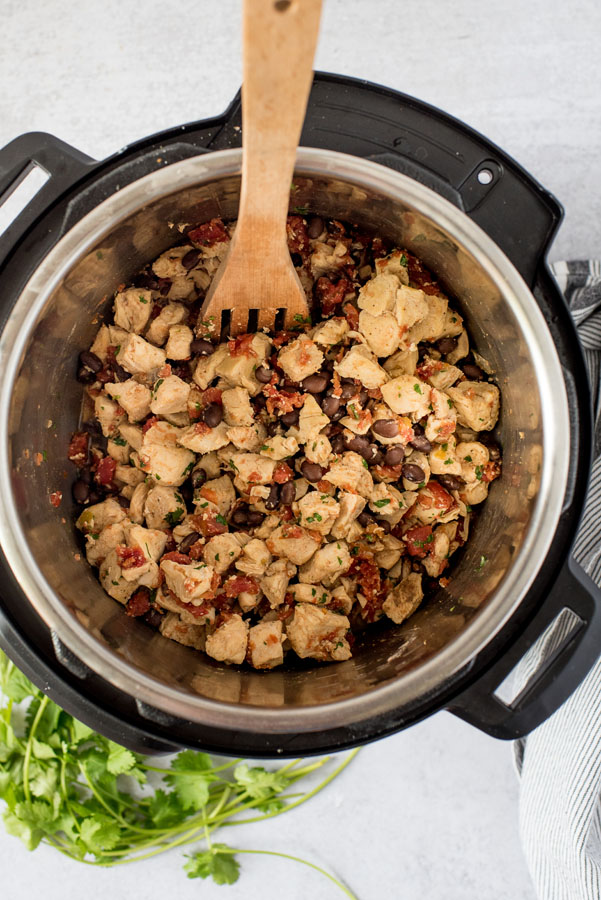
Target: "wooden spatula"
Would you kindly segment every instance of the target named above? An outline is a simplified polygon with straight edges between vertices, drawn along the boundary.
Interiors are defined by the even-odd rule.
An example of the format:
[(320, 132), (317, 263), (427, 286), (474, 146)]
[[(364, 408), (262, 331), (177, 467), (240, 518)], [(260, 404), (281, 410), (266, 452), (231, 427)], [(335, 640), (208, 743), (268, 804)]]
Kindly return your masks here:
[(242, 89), (243, 153), (241, 197), (236, 229), (226, 257), (218, 270), (205, 299), (200, 316), (201, 321), (211, 321), (213, 334), (221, 334), (223, 312), (230, 310), (229, 333), (232, 337), (249, 330), (249, 310), (258, 310), (254, 329), (273, 328), (277, 310), (285, 310), (283, 327), (289, 327), (308, 315), (306, 296), (290, 258), (286, 236), (286, 224), (295, 157), (310, 90), (322, 0), (243, 0), (243, 85)]

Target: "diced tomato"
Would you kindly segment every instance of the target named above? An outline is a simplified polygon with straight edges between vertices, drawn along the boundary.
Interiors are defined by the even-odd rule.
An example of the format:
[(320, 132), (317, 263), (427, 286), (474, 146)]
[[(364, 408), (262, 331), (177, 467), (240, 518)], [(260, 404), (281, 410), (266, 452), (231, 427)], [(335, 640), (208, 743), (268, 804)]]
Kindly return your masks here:
[(437, 509), (447, 510), (455, 503), (454, 498), (443, 488), (441, 484), (431, 479), (426, 488), (419, 491), (418, 504), (423, 508), (430, 508), (433, 506)]
[(320, 307), (323, 316), (331, 316), (337, 306), (341, 304), (347, 294), (354, 289), (350, 281), (343, 276), (334, 284), (327, 276), (321, 276), (317, 281), (314, 288), (314, 295)]
[(317, 490), (322, 493), (334, 496), (336, 490), (336, 486), (330, 482), (324, 479), (317, 482), (316, 486)]
[(302, 254), (309, 250), (310, 246), (306, 223), (300, 215), (289, 215), (287, 219), (286, 227), (288, 247), (291, 253), (298, 253)]
[(150, 599), (150, 590), (146, 587), (139, 587), (132, 595), (127, 602), (125, 610), (127, 615), (133, 617), (141, 616), (148, 612), (151, 608)]
[(256, 580), (250, 576), (232, 576), (226, 581), (224, 585), (226, 596), (230, 598), (236, 598), (241, 592), (246, 592), (252, 594), (259, 594), (260, 588)]
[(204, 499), (214, 504), (218, 505), (219, 501), (219, 497), (218, 492), (214, 489), (205, 485), (201, 488), (200, 492), (200, 496)]
[(204, 537), (210, 537), (224, 533), (228, 531), (227, 523), (223, 517), (212, 512), (207, 512), (195, 516), (193, 520), (196, 525)]
[(187, 565), (191, 563), (191, 559), (189, 556), (178, 551), (171, 551), (164, 554), (161, 558), (161, 563), (169, 560), (180, 564)]
[(190, 546), (188, 553), (192, 561), (193, 560), (197, 560), (202, 558), (204, 551), (205, 544), (204, 540), (200, 539)]
[(430, 549), (430, 545), (433, 541), (432, 528), (429, 524), (422, 526), (417, 526), (407, 531), (404, 537), (409, 555), (420, 558), (424, 558), (428, 553)]
[(96, 468), (95, 478), (98, 483), (102, 485), (107, 485), (111, 484), (114, 478), (117, 463), (113, 458), (106, 456), (101, 459)]
[(408, 271), (410, 283), (427, 294), (431, 295), (440, 294), (440, 289), (438, 281), (433, 277), (431, 273), (423, 264), (420, 259), (405, 251), (408, 261)]
[(500, 461), (489, 461), (482, 466), (482, 475), (481, 480), (486, 483), (490, 483), (501, 475), (501, 465)]
[(194, 426), (194, 433), (202, 436), (211, 432), (211, 428), (206, 423), (201, 421), (197, 421)]
[(350, 303), (346, 303), (343, 308), (343, 311), (348, 323), (350, 328), (355, 331), (358, 329), (359, 323), (359, 313), (357, 309), (354, 305)]
[[(278, 349), (286, 343), (298, 336), (295, 332), (286, 330), (284, 330), (275, 335), (272, 341), (273, 347)], [(277, 362), (277, 358), (273, 362)]]
[(290, 466), (283, 462), (278, 462), (274, 470), (273, 477), (274, 482), (281, 484), (291, 481), (294, 477), (293, 471)]
[(380, 571), (376, 563), (371, 559), (357, 557), (353, 560), (348, 574), (355, 577), (360, 591), (367, 601), (362, 610), (362, 614), (366, 621), (373, 622), (379, 617), (385, 596), (383, 595)]
[(122, 545), (118, 545), (116, 548), (117, 561), (122, 569), (130, 569), (139, 567), (144, 565), (147, 561), (143, 551), (138, 547), (129, 547)]
[(286, 620), (293, 614), (295, 602), (292, 593), (286, 593), (283, 603), (277, 608), (278, 619), (282, 620)]
[(213, 218), (208, 222), (196, 227), (188, 232), (187, 237), (194, 244), (207, 247), (213, 246), (217, 243), (226, 242), (231, 239), (221, 219), (219, 218)]
[(168, 378), (172, 373), (172, 368), (170, 364), (167, 363), (161, 367), (157, 372), (158, 378), (163, 379)]
[(443, 363), (439, 360), (429, 360), (428, 362), (424, 362), (416, 367), (416, 371), (422, 379), (426, 380), (432, 376), (435, 372), (439, 372), (443, 367)]
[(147, 419), (142, 427), (143, 434), (146, 433), (149, 429), (160, 421), (158, 416), (152, 416)]
[(258, 356), (252, 347), (252, 343), (254, 336), (253, 334), (244, 334), (228, 341), (228, 350), (231, 357), (244, 356), (248, 358)]
[(285, 538), (298, 538), (304, 535), (304, 530), (299, 526), (295, 524), (291, 525), (287, 525), (283, 526), (283, 530), (282, 535)]
[(214, 602), (212, 598), (197, 605), (180, 600), (173, 592), (170, 592), (172, 596), (180, 607), (186, 610), (194, 616), (198, 618), (206, 616), (214, 606)]
[(267, 398), (266, 408), (269, 413), (273, 413), (276, 409), (283, 413), (291, 412), (294, 408), (302, 407), (304, 403), (304, 394), (297, 392), (281, 391), (270, 384), (266, 384), (263, 389), (263, 393)]
[(86, 463), (88, 458), (89, 436), (88, 432), (77, 432), (73, 434), (70, 442), (68, 452), (68, 459), (78, 467), (82, 467)]
[(57, 508), (61, 505), (63, 495), (61, 491), (53, 491), (49, 496), (50, 503), (53, 507)]
[(222, 390), (215, 387), (211, 387), (204, 391), (202, 395), (202, 401), (205, 406), (211, 403), (217, 403), (222, 404)]

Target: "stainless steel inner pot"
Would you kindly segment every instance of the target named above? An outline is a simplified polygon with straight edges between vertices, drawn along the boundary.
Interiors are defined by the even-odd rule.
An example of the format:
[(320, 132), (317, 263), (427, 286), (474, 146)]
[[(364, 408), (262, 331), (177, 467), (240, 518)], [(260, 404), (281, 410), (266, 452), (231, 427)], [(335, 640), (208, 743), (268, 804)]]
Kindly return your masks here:
[[(403, 625), (369, 629), (357, 643), (353, 659), (340, 664), (257, 672), (227, 667), (165, 639), (140, 622), (125, 616), (121, 607), (104, 593), (82, 554), (72, 522), (70, 487), (74, 471), (65, 456), (69, 438), (77, 424), (83, 390), (74, 377), (77, 353), (89, 346), (117, 287), (181, 237), (176, 225), (237, 216), (241, 155), (239, 149), (214, 152), (164, 167), (117, 191), (77, 223), (44, 259), (23, 291), (1, 336), (0, 455), (0, 538), (8, 562), (33, 608), (79, 658), (106, 680), (140, 700), (183, 719), (240, 732), (311, 732), (360, 722), (430, 695), (477, 655), (508, 620), (526, 594), (544, 560), (560, 516), (567, 481), (569, 450), (568, 406), (561, 367), (550, 333), (531, 293), (507, 258), (476, 224), (447, 201), (418, 182), (379, 165), (337, 152), (300, 148), (291, 206), (364, 225), (414, 252), (441, 278), (466, 321), (474, 348), (489, 361), (503, 395), (499, 432), (504, 458), (502, 479), (494, 483), (462, 559), (450, 569), (451, 583)], [(63, 502), (57, 510), (49, 502), (50, 492), (62, 490)]]

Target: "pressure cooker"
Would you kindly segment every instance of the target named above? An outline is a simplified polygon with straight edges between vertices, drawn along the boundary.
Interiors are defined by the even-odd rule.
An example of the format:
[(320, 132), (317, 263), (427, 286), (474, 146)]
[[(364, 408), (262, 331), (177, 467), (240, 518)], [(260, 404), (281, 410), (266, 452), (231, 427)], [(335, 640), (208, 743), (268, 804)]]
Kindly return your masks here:
[[(526, 734), (559, 707), (587, 674), (601, 648), (601, 593), (570, 555), (583, 505), (591, 459), (590, 393), (580, 346), (568, 310), (545, 260), (563, 213), (557, 201), (505, 153), (464, 124), (417, 99), (365, 82), (318, 72), (314, 80), (291, 190), (291, 209), (354, 222), (413, 252), (433, 271), (457, 303), (478, 354), (487, 361), (501, 390), (502, 412), (496, 435), (503, 449), (503, 469), (450, 576), (450, 582), (400, 626), (379, 624), (361, 634), (350, 660), (333, 665), (299, 664), (264, 672), (226, 666), (162, 637), (145, 623), (129, 617), (103, 590), (87, 563), (74, 526), (70, 486), (75, 473), (66, 458), (70, 435), (77, 427), (82, 391), (75, 377), (78, 353), (88, 348), (117, 287), (179, 239), (177, 224), (236, 218), (240, 184), (242, 129), (239, 95), (224, 114), (149, 137), (98, 163), (49, 134), (25, 134), (0, 151), (0, 198), (9, 194), (35, 166), (47, 172), (47, 182), (0, 238), (0, 646), (36, 684), (73, 715), (118, 742), (144, 752), (190, 747), (239, 756), (301, 755), (341, 749), (388, 735), (445, 708), (494, 736), (508, 739)], [(501, 689), (510, 672), (561, 615), (570, 619), (568, 634), (517, 697), (507, 698)]]

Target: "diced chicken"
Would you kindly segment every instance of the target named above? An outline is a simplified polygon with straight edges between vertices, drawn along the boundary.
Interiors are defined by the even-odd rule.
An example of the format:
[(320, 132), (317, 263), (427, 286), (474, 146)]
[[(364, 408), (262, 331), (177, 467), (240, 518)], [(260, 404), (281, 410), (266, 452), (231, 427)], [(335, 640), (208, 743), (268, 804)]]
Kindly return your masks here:
[(485, 382), (466, 381), (461, 382), (455, 387), (448, 389), (447, 393), (455, 405), (459, 423), (475, 431), (490, 430), (495, 426), (499, 413), (499, 390), (495, 385)]
[(290, 579), (296, 574), (297, 568), (292, 563), (285, 559), (276, 559), (267, 567), (263, 576), (259, 578), (259, 584), (263, 592), (267, 598), (272, 608), (281, 605), (285, 598)]
[(183, 622), (179, 615), (175, 613), (167, 613), (163, 618), (159, 626), (160, 633), (165, 637), (175, 641), (185, 646), (191, 647), (197, 650), (204, 650), (206, 639), (206, 627), (202, 625), (188, 624)]
[(248, 639), (248, 648), (250, 652), (250, 662), (253, 667), (259, 669), (270, 669), (283, 663), (282, 634), (282, 624), (280, 620), (270, 622), (261, 622), (250, 628)]
[(209, 480), (201, 486), (197, 494), (194, 498), (194, 503), (201, 507), (203, 501), (208, 501), (214, 505), (222, 516), (227, 516), (232, 508), (236, 500), (236, 493), (231, 479), (228, 475), (224, 475), (218, 478)]
[(334, 364), (334, 368), (342, 378), (346, 377), (358, 379), (368, 390), (383, 386), (388, 379), (387, 373), (378, 363), (376, 358), (368, 347), (361, 345), (353, 345), (340, 362)]
[(469, 340), (466, 331), (462, 329), (458, 337), (458, 340), (456, 348), (446, 355), (446, 360), (449, 364), (453, 365), (461, 359), (467, 356), (469, 352)]
[(219, 451), (224, 453), (223, 458), (236, 475), (236, 482), (243, 485), (254, 484), (271, 484), (276, 463), (275, 461), (254, 453), (230, 452)]
[(397, 321), (403, 336), (403, 348), (410, 349), (412, 343), (416, 343), (413, 337), (413, 329), (421, 327), (421, 323), (426, 322), (429, 315), (429, 299), (422, 290), (403, 285), (399, 289), (396, 297), (395, 312)]
[(350, 647), (346, 638), (350, 625), (347, 617), (312, 604), (302, 603), (295, 606), (294, 616), (286, 629), (288, 638), (292, 648), (300, 658), (311, 658), (323, 661), (348, 659), (351, 655)]
[(413, 344), (425, 341), (432, 343), (447, 334), (447, 317), (448, 299), (441, 295), (427, 295), (427, 301), (428, 311), (426, 316), (411, 327), (407, 335), (407, 340)]
[[(266, 359), (271, 347), (271, 339), (260, 331), (254, 335), (248, 347), (248, 352), (232, 353), (226, 348), (225, 358), (219, 361), (218, 374), (232, 387), (239, 386), (247, 389), (251, 396), (255, 396), (261, 390), (261, 386), (254, 374), (255, 369)], [(202, 387), (195, 372), (194, 380)], [(208, 357), (209, 361), (218, 354), (219, 349), (212, 357)]]
[(388, 357), (398, 349), (400, 340), (399, 326), (394, 315), (389, 312), (383, 312), (376, 316), (365, 310), (361, 310), (359, 317), (359, 332), (364, 336), (370, 350), (378, 357)]
[(353, 605), (354, 599), (349, 593), (346, 586), (340, 582), (333, 590), (332, 589), (329, 603), (329, 607), (337, 612), (341, 613), (348, 616), (351, 611)]
[(383, 367), (388, 374), (393, 378), (401, 374), (414, 375), (419, 357), (419, 352), (416, 348), (407, 350), (400, 350), (389, 358), (383, 363)]
[(432, 481), (418, 490), (416, 502), (411, 512), (411, 518), (422, 524), (427, 525), (442, 522), (447, 522), (459, 516), (459, 507), (452, 495), (448, 492), (437, 482)]
[(235, 568), (247, 575), (257, 576), (261, 576), (265, 574), (267, 568), (271, 562), (272, 558), (268, 545), (263, 541), (259, 539), (253, 538), (245, 544), (242, 550), (242, 554), (235, 563)]
[(399, 624), (412, 615), (419, 606), (423, 598), (422, 577), (419, 573), (412, 572), (388, 594), (383, 604), (383, 611), (394, 623)]
[(186, 505), (180, 493), (175, 488), (157, 484), (148, 490), (144, 506), (144, 517), (148, 527), (154, 529), (163, 529), (173, 528), (186, 516)]
[(148, 341), (159, 346), (163, 346), (167, 340), (172, 326), (181, 324), (187, 320), (189, 313), (187, 308), (182, 303), (167, 303), (156, 317), (150, 323), (145, 336)]
[(179, 563), (172, 560), (163, 560), (159, 566), (164, 574), (167, 585), (183, 603), (191, 603), (196, 606), (201, 605), (204, 597), (211, 593), (214, 569), (203, 562), (195, 562), (191, 565)]
[(193, 380), (202, 390), (206, 390), (210, 383), (221, 373), (222, 367), (225, 361), (229, 357), (227, 345), (221, 344), (216, 349), (214, 353), (206, 357), (199, 358), (193, 374)]
[(327, 587), (332, 586), (338, 577), (347, 571), (351, 563), (351, 558), (347, 544), (343, 541), (335, 541), (326, 544), (316, 551), (309, 561), (301, 566), (298, 573), (299, 581), (314, 584), (321, 582)]
[(313, 555), (319, 545), (319, 540), (311, 533), (297, 525), (285, 525), (275, 529), (267, 541), (267, 547), (273, 555), (285, 558), (295, 565), (301, 565), (307, 562)]
[(474, 482), (482, 480), (483, 468), (489, 460), (489, 452), (486, 446), (479, 442), (475, 441), (471, 442), (462, 442), (457, 445), (456, 450), (456, 456), (460, 464), (460, 473), (464, 481), (470, 484)]
[(400, 375), (383, 385), (381, 389), (383, 398), (389, 407), (397, 414), (410, 416), (414, 421), (418, 421), (429, 413), (431, 387), (416, 376), (406, 375)]
[(128, 443), (133, 450), (139, 451), (142, 447), (143, 435), (142, 429), (138, 426), (123, 421), (119, 426), (119, 433), (123, 439)]
[(106, 557), (110, 552), (125, 541), (125, 533), (122, 521), (118, 523), (110, 524), (103, 528), (100, 533), (95, 532), (86, 534), (86, 557), (88, 562), (94, 566), (98, 566)]
[(423, 563), (425, 569), (428, 575), (433, 578), (439, 577), (447, 566), (450, 553), (450, 541), (448, 535), (437, 527), (433, 533), (434, 537), (429, 554), (424, 558)]
[(131, 450), (130, 445), (123, 438), (116, 434), (113, 438), (109, 438), (107, 442), (107, 454), (118, 463), (124, 464), (128, 464)]
[(114, 482), (119, 485), (128, 485), (134, 487), (136, 486), (145, 480), (145, 474), (138, 469), (129, 465), (124, 465), (120, 463), (117, 463), (114, 476)]
[(130, 378), (126, 381), (118, 383), (107, 383), (104, 388), (110, 396), (124, 409), (128, 417), (132, 423), (140, 420), (146, 417), (150, 411), (151, 392), (146, 386)]
[(458, 457), (456, 451), (456, 442), (454, 436), (451, 435), (447, 440), (440, 444), (434, 445), (429, 455), (429, 462), (432, 474), (439, 475), (443, 474), (452, 475), (461, 475), (462, 468), (461, 461)]
[(297, 439), (291, 436), (276, 435), (270, 438), (266, 438), (260, 449), (260, 454), (270, 459), (278, 461), (292, 456), (298, 451), (299, 447)]
[(146, 528), (137, 524), (126, 524), (124, 528), (126, 535), (127, 545), (132, 548), (140, 548), (148, 561), (157, 562), (164, 552), (167, 538), (164, 532), (153, 528)]
[(395, 488), (382, 482), (378, 482), (374, 487), (369, 499), (369, 508), (377, 516), (385, 518), (392, 524), (396, 524), (407, 511), (403, 494)]
[(321, 606), (326, 606), (331, 601), (331, 595), (322, 584), (317, 584), (298, 583), (289, 586), (289, 592), (294, 599), (295, 603), (312, 603)]
[(432, 411), (428, 417), (425, 432), (427, 439), (432, 442), (445, 443), (454, 432), (456, 428), (457, 418), (457, 413), (452, 400), (448, 396), (447, 394), (433, 387), (430, 396)]
[(138, 524), (143, 524), (145, 520), (144, 509), (147, 497), (151, 486), (143, 482), (136, 486), (131, 496), (128, 514), (130, 520)]
[(135, 590), (137, 586), (136, 582), (125, 579), (118, 561), (116, 549), (112, 549), (106, 556), (99, 567), (99, 577), (101, 585), (107, 594), (124, 605)]
[(218, 450), (228, 445), (229, 441), (227, 434), (227, 425), (222, 422), (214, 428), (210, 428), (202, 423), (183, 429), (178, 437), (178, 443), (182, 446), (198, 454), (206, 454), (212, 451)]
[(99, 533), (109, 525), (123, 522), (127, 517), (126, 513), (122, 506), (114, 498), (109, 498), (102, 502), (89, 506), (81, 513), (76, 522), (76, 527), (85, 534), (95, 533)]
[(238, 426), (228, 427), (226, 431), (226, 436), (236, 449), (251, 452), (259, 452), (265, 442), (267, 435), (264, 425), (260, 422), (256, 422), (253, 426)]
[(225, 573), (230, 566), (238, 559), (242, 552), (242, 547), (236, 534), (226, 533), (225, 534), (217, 535), (208, 540), (203, 551), (203, 557), (206, 563), (210, 565), (219, 574)]
[(236, 387), (223, 391), (222, 396), (223, 410), (225, 421), (229, 426), (252, 426), (255, 418), (255, 413), (251, 405), (249, 391), (242, 387)]
[(348, 451), (343, 453), (341, 457), (332, 463), (328, 472), (324, 474), (323, 479), (342, 489), (351, 493), (357, 493), (364, 497), (368, 497), (373, 489), (373, 480), (366, 463), (361, 456), (353, 451)]
[(376, 561), (379, 567), (389, 570), (399, 561), (404, 551), (405, 547), (402, 541), (390, 534), (386, 534), (381, 537), (381, 543), (385, 546), (375, 554)]
[(248, 623), (240, 615), (234, 614), (227, 621), (206, 638), (206, 653), (218, 661), (230, 664), (240, 664), (244, 662), (247, 650), (249, 627)]
[(299, 382), (319, 370), (324, 360), (324, 354), (312, 340), (304, 334), (288, 344), (279, 352), (278, 363), (285, 373), (292, 381)]
[(97, 333), (95, 339), (90, 348), (90, 351), (100, 358), (105, 363), (108, 358), (108, 347), (114, 348), (116, 352), (121, 343), (128, 337), (129, 332), (121, 328), (111, 325), (108, 326), (102, 325)]
[(169, 445), (162, 443), (155, 443), (151, 440), (147, 440), (148, 436), (154, 429), (150, 429), (145, 435), (142, 448), (139, 455), (140, 468), (148, 475), (156, 481), (168, 486), (180, 486), (188, 475), (194, 464), (195, 460), (194, 454), (188, 450), (174, 445)]
[(300, 444), (304, 444), (316, 439), (322, 429), (330, 425), (330, 420), (322, 411), (315, 398), (312, 395), (306, 394), (303, 406), (300, 411), (297, 431), (290, 429), (290, 433), (294, 434)]
[(376, 274), (393, 274), (397, 276), (402, 284), (408, 284), (409, 280), (408, 269), (408, 260), (406, 254), (401, 250), (394, 250), (388, 256), (381, 258), (375, 258), (374, 263)]
[(184, 429), (178, 428), (163, 420), (159, 420), (155, 422), (143, 432), (142, 443), (142, 448), (155, 444), (168, 447), (175, 447)]
[(373, 316), (377, 316), (395, 309), (397, 293), (401, 285), (398, 276), (392, 273), (383, 273), (375, 276), (366, 282), (359, 291), (357, 302), (359, 309), (367, 311)]
[(329, 439), (324, 435), (318, 434), (315, 439), (306, 443), (304, 448), (305, 456), (310, 462), (314, 462), (323, 465), (328, 461), (332, 453), (332, 448)]
[(106, 437), (115, 436), (118, 432), (119, 427), (126, 417), (118, 403), (109, 398), (106, 394), (102, 393), (94, 398), (94, 408), (95, 416), (101, 426), (103, 435)]
[(297, 504), (298, 513), (300, 517), (299, 524), (304, 527), (324, 535), (328, 534), (339, 514), (341, 508), (334, 498), (317, 490), (310, 490)]
[(440, 391), (444, 391), (449, 387), (455, 383), (462, 374), (460, 369), (441, 360), (436, 360), (426, 355), (420, 365), (420, 377), (427, 381), (432, 387), (436, 388)]
[(169, 329), (169, 334), (165, 350), (167, 359), (176, 360), (188, 360), (191, 356), (191, 344), (194, 338), (192, 330), (186, 324), (174, 324)]
[(458, 313), (450, 308), (447, 308), (445, 315), (444, 328), (444, 336), (455, 337), (461, 334), (463, 330), (463, 319)]
[(333, 346), (340, 342), (349, 331), (349, 326), (346, 319), (337, 317), (325, 321), (321, 323), (311, 332), (312, 340), (317, 344), (325, 346)]
[(473, 482), (462, 487), (459, 493), (460, 498), (467, 506), (474, 506), (484, 501), (488, 495), (488, 483), (482, 480)]
[(331, 529), (331, 536), (337, 539), (345, 539), (348, 534), (350, 526), (363, 511), (366, 504), (366, 499), (357, 494), (341, 491), (338, 498), (339, 506), (339, 514)]
[(117, 362), (131, 374), (148, 374), (153, 372), (164, 365), (166, 357), (164, 351), (145, 340), (137, 334), (130, 334), (126, 340), (121, 344), (119, 351), (116, 355)]
[(159, 278), (170, 279), (171, 283), (167, 296), (170, 300), (190, 300), (196, 296), (196, 282), (193, 273), (181, 262), (187, 253), (194, 248), (190, 245), (185, 245), (171, 248), (163, 253), (152, 264), (153, 271)]
[(313, 250), (310, 260), (310, 266), (312, 275), (316, 278), (336, 272), (342, 267), (350, 263), (351, 261), (346, 244), (342, 241), (338, 241), (333, 245), (327, 242), (315, 241), (312, 248)]
[(130, 288), (122, 292), (116, 294), (114, 305), (114, 320), (116, 325), (129, 332), (141, 333), (147, 325), (152, 308), (152, 292), (148, 290)]
[(153, 414), (158, 415), (165, 415), (187, 411), (187, 404), (191, 386), (176, 375), (169, 375), (168, 377), (159, 379), (154, 385), (150, 407)]

